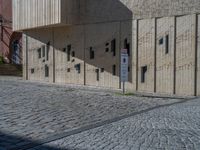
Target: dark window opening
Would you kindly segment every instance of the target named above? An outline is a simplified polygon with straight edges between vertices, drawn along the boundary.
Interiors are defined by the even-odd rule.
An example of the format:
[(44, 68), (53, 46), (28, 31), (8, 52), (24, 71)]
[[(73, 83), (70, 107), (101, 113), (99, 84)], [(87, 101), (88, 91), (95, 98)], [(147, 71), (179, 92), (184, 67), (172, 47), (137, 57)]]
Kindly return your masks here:
[(130, 43), (128, 43), (128, 39), (125, 39), (124, 42), (124, 48), (128, 50), (127, 51), (128, 56), (130, 56)]
[(46, 54), (47, 52), (46, 59), (48, 62), (49, 58), (49, 51), (50, 47), (47, 45), (47, 50)]
[(33, 67), (31, 70), (31, 74), (34, 74), (35, 71)]
[(146, 79), (147, 66), (143, 66), (142, 68), (141, 66), (141, 83), (145, 83)]
[(94, 51), (92, 47), (90, 47), (90, 59), (94, 59), (95, 56)]
[(63, 52), (66, 52), (66, 48), (63, 48)]
[(101, 68), (101, 72), (103, 73), (105, 69), (103, 68)]
[(48, 65), (45, 65), (45, 77), (49, 77), (49, 69)]
[(38, 58), (41, 58), (41, 48), (39, 48), (38, 51)]
[(109, 46), (108, 48), (109, 44), (110, 43), (106, 43), (105, 46), (106, 46), (105, 51), (105, 52), (109, 52)]
[(116, 65), (113, 65), (112, 68), (112, 73), (115, 77), (116, 73)]
[(128, 66), (128, 72), (130, 72), (130, 66)]
[(162, 37), (159, 41), (159, 45), (162, 45), (163, 43), (163, 39)]
[(75, 51), (72, 52), (72, 57), (75, 57)]
[(70, 72), (72, 70), (69, 68), (68, 67), (67, 72)]
[(111, 51), (113, 54), (113, 56), (116, 56), (116, 39), (113, 39), (111, 42)]
[(71, 45), (68, 45), (67, 48), (67, 61), (70, 61), (71, 49)]
[(165, 54), (168, 54), (169, 52), (169, 35), (166, 35), (166, 43)]
[(42, 46), (42, 57), (45, 57), (45, 46)]
[(81, 71), (81, 64), (76, 64), (75, 67), (76, 70), (80, 75)]
[(97, 69), (95, 70), (96, 74), (96, 80), (99, 81), (99, 69)]

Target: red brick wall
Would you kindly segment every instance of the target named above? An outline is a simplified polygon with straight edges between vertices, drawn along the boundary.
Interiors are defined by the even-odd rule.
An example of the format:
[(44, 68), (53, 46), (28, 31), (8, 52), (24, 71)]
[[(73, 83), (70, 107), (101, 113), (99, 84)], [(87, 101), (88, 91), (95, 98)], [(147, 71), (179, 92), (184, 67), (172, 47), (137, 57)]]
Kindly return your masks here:
[(19, 33), (13, 33), (12, 30), (12, 0), (0, 0), (0, 14), (3, 18), (3, 24), (0, 28), (0, 54), (3, 54), (3, 56), (9, 58), (11, 63), (12, 51), (12, 42), (15, 40), (19, 40), (19, 42), (21, 38), (21, 34)]

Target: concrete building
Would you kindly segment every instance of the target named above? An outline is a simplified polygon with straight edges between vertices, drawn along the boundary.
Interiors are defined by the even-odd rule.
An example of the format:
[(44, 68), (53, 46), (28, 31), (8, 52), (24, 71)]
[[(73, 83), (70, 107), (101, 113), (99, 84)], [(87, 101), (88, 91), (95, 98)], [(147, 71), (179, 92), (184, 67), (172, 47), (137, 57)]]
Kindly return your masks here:
[(100, 86), (114, 88), (121, 88), (120, 75), (120, 50), (124, 48), (128, 49), (129, 59), (129, 80), (125, 87), (130, 91), (176, 95), (200, 95), (200, 41), (199, 37), (200, 33), (200, 1), (194, 0), (101, 0), (13, 0), (13, 27), (15, 31), (23, 31), (23, 52), (24, 78), (28, 80), (34, 80), (50, 82), (67, 83), (87, 85)]
[(22, 56), (21, 41), (22, 35), (21, 33), (13, 32), (12, 29), (12, 0), (0, 0), (0, 56), (2, 55), (6, 61), (12, 63), (17, 64), (21, 64), (22, 62)]

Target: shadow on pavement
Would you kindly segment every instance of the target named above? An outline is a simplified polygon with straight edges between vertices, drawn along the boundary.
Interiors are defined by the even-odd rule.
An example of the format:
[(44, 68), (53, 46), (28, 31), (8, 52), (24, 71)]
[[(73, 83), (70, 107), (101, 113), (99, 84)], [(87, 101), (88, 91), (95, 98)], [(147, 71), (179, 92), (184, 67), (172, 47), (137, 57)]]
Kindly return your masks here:
[[(65, 149), (61, 148), (58, 148), (50, 146), (41, 146), (41, 142), (31, 140), (27, 139), (17, 136), (13, 135), (8, 135), (10, 134), (0, 132), (0, 150), (75, 150), (75, 149), (76, 148), (63, 148)], [(77, 147), (76, 150), (79, 150), (81, 149), (77, 149)], [(38, 144), (39, 146), (37, 149)]]

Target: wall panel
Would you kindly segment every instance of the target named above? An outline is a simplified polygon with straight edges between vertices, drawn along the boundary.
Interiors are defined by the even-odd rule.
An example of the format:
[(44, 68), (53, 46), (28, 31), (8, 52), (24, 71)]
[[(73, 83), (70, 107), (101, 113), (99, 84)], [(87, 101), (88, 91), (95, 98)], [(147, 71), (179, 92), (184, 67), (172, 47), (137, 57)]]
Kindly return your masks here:
[[(154, 61), (155, 35), (155, 20), (153, 19), (148, 19), (144, 20), (140, 20), (139, 22), (139, 26), (138, 45), (138, 85), (138, 90), (142, 92), (153, 92), (154, 90)], [(143, 67), (146, 66), (147, 68), (147, 70), (145, 74), (145, 81), (143, 84), (141, 80), (142, 72), (142, 67)]]
[[(157, 76), (156, 83), (156, 88), (158, 93), (173, 94), (173, 88), (174, 68), (174, 19), (173, 17), (169, 18), (167, 17), (165, 18), (157, 19), (157, 50), (156, 55), (157, 53), (156, 59), (157, 63), (156, 68), (156, 78)], [(168, 54), (167, 52), (168, 50)]]
[(177, 20), (177, 28), (176, 47), (176, 94), (179, 95), (194, 95), (194, 80), (195, 74), (194, 76), (195, 70), (195, 15), (189, 15), (187, 16), (178, 17)]

